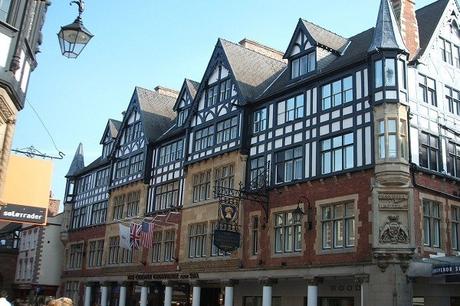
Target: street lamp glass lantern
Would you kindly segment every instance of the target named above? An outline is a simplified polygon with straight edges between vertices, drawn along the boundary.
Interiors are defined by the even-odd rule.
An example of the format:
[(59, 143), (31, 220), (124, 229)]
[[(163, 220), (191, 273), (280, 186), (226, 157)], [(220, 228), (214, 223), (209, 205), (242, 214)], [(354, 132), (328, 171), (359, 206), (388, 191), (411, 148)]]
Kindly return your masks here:
[(77, 58), (78, 56), (86, 46), (93, 36), (87, 29), (83, 26), (82, 21), (79, 15), (76, 20), (71, 24), (61, 27), (61, 29), (57, 35), (59, 40), (62, 55), (63, 55), (69, 58)]

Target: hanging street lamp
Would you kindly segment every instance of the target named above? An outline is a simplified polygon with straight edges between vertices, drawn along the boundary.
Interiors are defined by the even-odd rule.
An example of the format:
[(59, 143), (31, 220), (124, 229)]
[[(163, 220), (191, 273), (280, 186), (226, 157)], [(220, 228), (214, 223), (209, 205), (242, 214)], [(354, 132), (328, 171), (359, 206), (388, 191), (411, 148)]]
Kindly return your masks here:
[(69, 58), (77, 58), (82, 51), (93, 36), (83, 25), (81, 15), (84, 10), (84, 0), (79, 0), (75, 1), (71, 1), (69, 5), (76, 4), (78, 7), (78, 16), (73, 23), (61, 27), (61, 29), (57, 35), (59, 40), (62, 55)]

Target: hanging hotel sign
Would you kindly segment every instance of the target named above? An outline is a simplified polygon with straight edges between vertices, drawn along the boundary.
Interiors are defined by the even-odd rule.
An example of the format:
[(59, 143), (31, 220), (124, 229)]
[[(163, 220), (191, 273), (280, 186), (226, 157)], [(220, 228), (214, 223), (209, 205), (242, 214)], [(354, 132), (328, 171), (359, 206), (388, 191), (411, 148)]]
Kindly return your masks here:
[(240, 191), (224, 187), (217, 187), (215, 191), (216, 196), (219, 198), (218, 213), (218, 220), (214, 232), (213, 244), (222, 251), (229, 252), (234, 251), (240, 247), (240, 236), (238, 220), (239, 216)]
[(25, 157), (21, 157), (11, 154), (8, 165), (3, 192), (0, 196), (0, 220), (22, 223), (42, 224), (46, 224), (48, 206), (49, 202), (51, 186), (52, 168), (52, 162), (48, 160), (42, 160)]

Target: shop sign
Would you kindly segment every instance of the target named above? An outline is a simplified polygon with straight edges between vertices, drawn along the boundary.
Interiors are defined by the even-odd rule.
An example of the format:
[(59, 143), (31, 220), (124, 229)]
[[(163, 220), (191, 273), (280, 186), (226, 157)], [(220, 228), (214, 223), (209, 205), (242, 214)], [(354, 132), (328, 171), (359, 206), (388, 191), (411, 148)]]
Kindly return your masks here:
[(6, 204), (1, 206), (0, 207), (0, 219), (5, 220), (17, 222), (32, 223), (36, 223), (41, 224), (45, 223), (46, 218), (46, 214), (47, 208), (42, 208), (30, 206), (10, 204)]
[(38, 224), (42, 225), (46, 224), (47, 216), (47, 210), (49, 206), (52, 172), (52, 162), (48, 160), (41, 160), (11, 155), (9, 161), (6, 171), (6, 175), (3, 193), (0, 196), (0, 220), (24, 223)]
[(214, 232), (214, 245), (221, 250), (226, 252), (230, 252), (235, 250), (239, 248), (240, 244), (240, 233), (235, 231), (224, 230), (216, 229)]
[(127, 276), (127, 280), (132, 281), (136, 280), (137, 281), (159, 280), (181, 280), (194, 279), (198, 279), (199, 277), (198, 273), (191, 273), (187, 274), (181, 273), (161, 273), (157, 274), (131, 274)]
[(440, 264), (437, 264), (433, 265), (432, 271), (432, 275), (445, 275), (460, 274), (460, 262), (456, 263)]

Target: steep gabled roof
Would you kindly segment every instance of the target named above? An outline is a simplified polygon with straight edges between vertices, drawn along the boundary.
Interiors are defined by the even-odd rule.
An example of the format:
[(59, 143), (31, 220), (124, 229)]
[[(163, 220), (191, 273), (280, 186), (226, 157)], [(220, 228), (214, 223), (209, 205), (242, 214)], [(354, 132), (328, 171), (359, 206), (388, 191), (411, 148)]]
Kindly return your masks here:
[(82, 143), (79, 143), (79, 144), (76, 151), (68, 172), (65, 177), (69, 177), (73, 176), (79, 171), (84, 168), (84, 158), (83, 147)]
[(277, 60), (223, 39), (219, 39), (216, 47), (221, 46), (227, 59), (236, 82), (245, 102), (252, 101), (260, 95), (271, 82), (285, 69), (286, 65), (283, 61)]
[(322, 70), (319, 70), (318, 72), (294, 82), (292, 80), (289, 71), (286, 69), (260, 97), (260, 100), (293, 87), (300, 83), (310, 82), (323, 76), (328, 73), (367, 58), (368, 55), (367, 50), (371, 42), (374, 31), (374, 27), (367, 30), (349, 38), (348, 37), (349, 44), (344, 54), (338, 57)]
[(136, 86), (134, 95), (136, 95), (140, 110), (141, 119), (146, 137), (150, 143), (160, 136), (172, 125), (172, 121), (175, 117), (176, 113), (172, 110), (176, 99), (171, 96), (161, 94), (156, 91), (152, 91), (141, 87)]
[(301, 19), (303, 24), (310, 35), (314, 39), (316, 43), (332, 49), (340, 53), (345, 49), (348, 43), (348, 39), (319, 26), (309, 21)]
[(439, 0), (415, 11), (419, 30), (419, 36), (420, 48), (415, 58), (419, 58), (423, 55), (426, 50), (431, 39), (435, 33), (436, 29), (445, 10), (450, 0)]
[(101, 167), (106, 166), (109, 164), (109, 160), (108, 158), (104, 158), (101, 156), (100, 156), (88, 165), (85, 167), (76, 172), (75, 172), (74, 176), (80, 176), (85, 174), (93, 170)]
[(378, 16), (371, 45), (369, 47), (368, 51), (371, 52), (382, 49), (394, 49), (408, 52), (407, 49), (402, 38), (401, 33), (394, 14), (392, 5), (389, 2), (389, 0), (381, 0)]
[(195, 97), (200, 84), (201, 83), (186, 78), (185, 81), (185, 83), (189, 92), (192, 97), (193, 100)]
[(192, 102), (195, 97), (200, 84), (198, 82), (185, 78), (180, 91), (173, 108), (174, 111), (177, 111), (178, 108), (185, 91), (186, 91), (190, 94)]
[(103, 144), (105, 139), (105, 137), (107, 134), (113, 139), (115, 139), (117, 137), (119, 129), (120, 129), (121, 123), (120, 121), (113, 119), (108, 119), (108, 121), (100, 142), (100, 144)]

